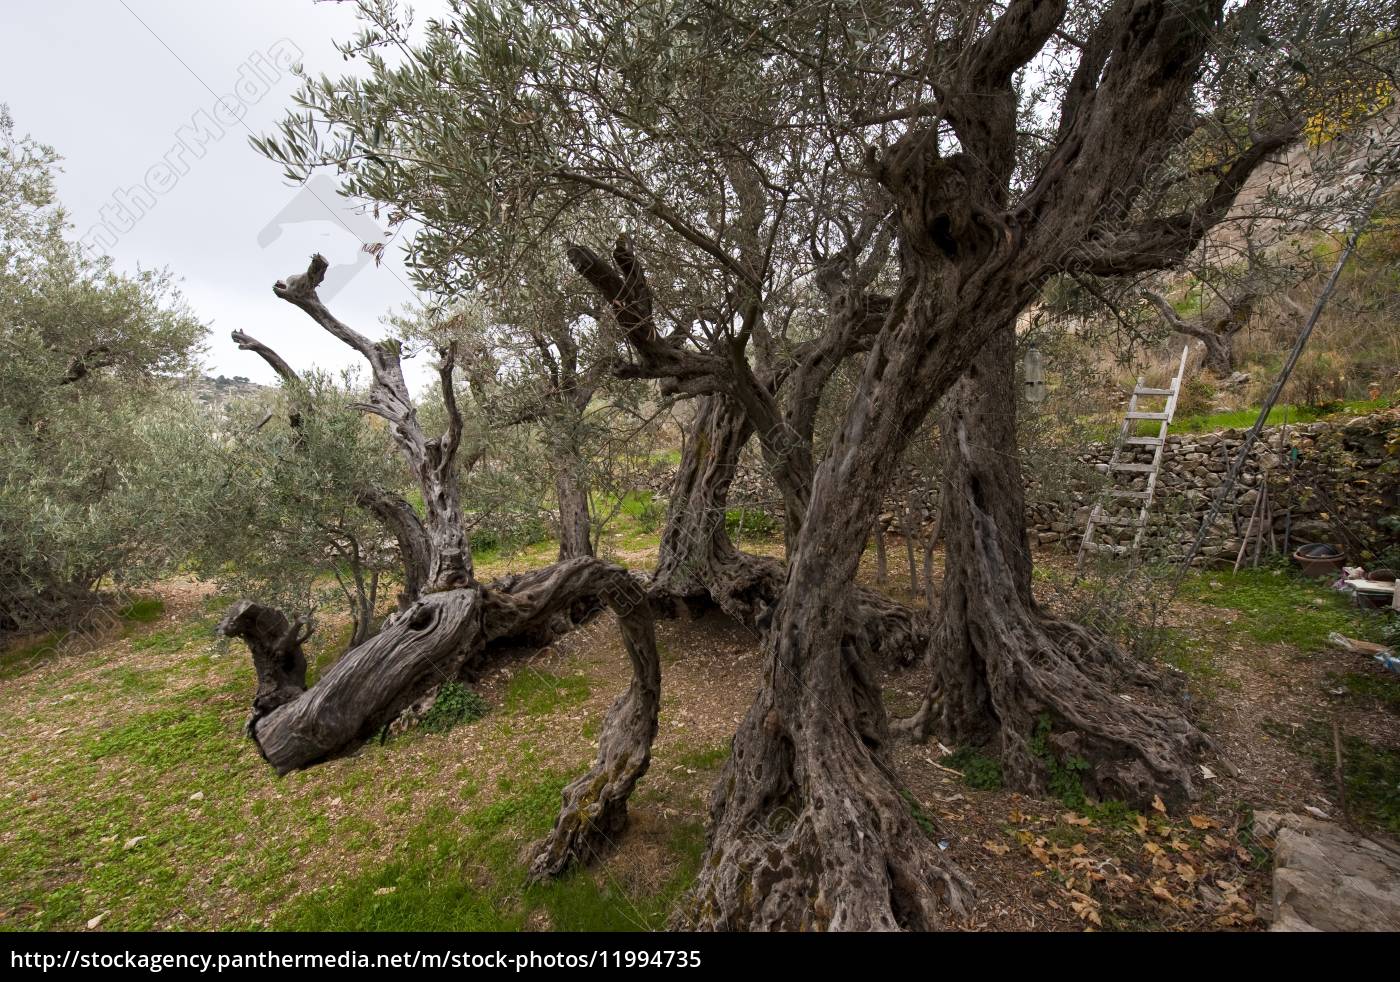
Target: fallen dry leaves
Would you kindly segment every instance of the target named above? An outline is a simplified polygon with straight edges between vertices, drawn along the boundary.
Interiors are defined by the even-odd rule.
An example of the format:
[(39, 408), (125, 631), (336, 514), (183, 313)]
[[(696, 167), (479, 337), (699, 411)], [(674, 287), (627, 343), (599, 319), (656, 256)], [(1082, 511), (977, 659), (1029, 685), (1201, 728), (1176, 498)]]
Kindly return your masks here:
[[(1013, 808), (1008, 814), (1007, 838), (1023, 849), (1041, 868), (1034, 874), (1053, 887), (1060, 901), (1048, 901), (1054, 909), (1070, 909), (1089, 931), (1108, 926), (1133, 926), (1145, 922), (1180, 929), (1247, 927), (1256, 923), (1248, 865), (1252, 854), (1235, 839), (1239, 832), (1206, 815), (1193, 814), (1178, 822), (1171, 819), (1157, 800), (1153, 805), (1154, 819), (1134, 812), (1110, 821), (1069, 811), (1050, 816), (1034, 816)], [(981, 847), (996, 856), (1005, 855), (1011, 846), (988, 839)]]

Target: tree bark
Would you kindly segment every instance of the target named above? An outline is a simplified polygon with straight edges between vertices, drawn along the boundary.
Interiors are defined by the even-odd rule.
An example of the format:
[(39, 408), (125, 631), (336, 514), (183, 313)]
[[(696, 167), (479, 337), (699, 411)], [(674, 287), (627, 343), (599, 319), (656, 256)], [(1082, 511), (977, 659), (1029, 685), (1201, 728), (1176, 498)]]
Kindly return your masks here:
[(633, 673), (628, 689), (615, 701), (604, 720), (597, 757), (592, 767), (563, 790), (563, 806), (551, 833), (538, 848), (530, 868), (532, 881), (560, 875), (575, 863), (585, 863), (611, 850), (627, 822), (627, 801), (634, 787), (649, 768), (651, 747), (658, 728), (661, 686), (661, 671), (650, 604), (641, 586), (619, 567), (614, 567), (600, 594), (616, 612)]
[(1209, 325), (1192, 323), (1178, 314), (1168, 301), (1153, 291), (1145, 290), (1141, 294), (1156, 307), (1164, 322), (1177, 332), (1201, 341), (1205, 351), (1204, 364), (1207, 370), (1223, 380), (1234, 371), (1233, 354), (1234, 337), (1247, 326), (1254, 302), (1253, 296), (1245, 295), (1230, 303), (1228, 313), (1214, 317)]
[(306, 271), (276, 282), (273, 294), (304, 311), (330, 334), (361, 354), (373, 370), (368, 403), (356, 407), (384, 418), (422, 493), (426, 515), (423, 530), (428, 546), (428, 562), (424, 583), (425, 590), (440, 591), (471, 587), (475, 584), (471, 553), (461, 510), (456, 458), (462, 434), (462, 418), (457, 404), (453, 377), (456, 353), (453, 343), (440, 350), (439, 383), (448, 419), (446, 432), (434, 437), (425, 436), (403, 374), (399, 343), (392, 338), (374, 343), (332, 315), (316, 294), (329, 264), (320, 254), (314, 255)]
[[(1032, 559), (1025, 530), (1022, 470), (1016, 449), (1014, 331), (1010, 322), (997, 331), (959, 385), (942, 422), (944, 567), (941, 615), (929, 653), (932, 680), (920, 712), (900, 726), (923, 738), (935, 731), (951, 744), (998, 747), (1007, 786), (1043, 796), (1055, 774), (1082, 776), (1088, 793), (1145, 806), (1157, 795), (1177, 806), (1194, 797), (1194, 754), (1207, 744), (1203, 735), (1176, 710), (1154, 708), (1148, 700), (1164, 698), (1160, 679), (1144, 665), (1134, 663), (1110, 640), (1041, 612), (1031, 592)], [(1120, 690), (1132, 684), (1142, 689), (1132, 702), (1125, 701)]]
[(394, 534), (400, 555), (403, 580), (403, 588), (398, 598), (399, 611), (406, 610), (422, 593), (429, 574), (431, 549), (425, 529), (412, 505), (400, 496), (380, 489), (368, 489), (357, 496), (357, 503), (371, 512)]
[(552, 449), (552, 465), (559, 519), (559, 560), (594, 556), (593, 550), (588, 483), (585, 476), (585, 464), (575, 447), (555, 445)]
[(714, 602), (736, 619), (752, 624), (758, 615), (752, 573), (744, 555), (730, 541), (726, 527), (728, 494), (742, 450), (753, 432), (745, 411), (732, 400), (724, 395), (705, 395), (696, 400), (696, 414), (685, 437), (681, 458), (671, 489), (653, 582), (659, 587), (696, 602)]
[(481, 646), (482, 601), (478, 590), (447, 590), (425, 596), (367, 643), (347, 651), (312, 688), (249, 721), (249, 733), (264, 758), (281, 774), (310, 766), (350, 751), (380, 730), (431, 687), (458, 677), (464, 664)]
[[(906, 296), (886, 347), (872, 351), (850, 410), (818, 471), (808, 516), (790, 563), (766, 644), (764, 685), (734, 739), (733, 751), (712, 797), (709, 846), (698, 881), (677, 921), (700, 929), (930, 929), (965, 911), (971, 895), (966, 879), (916, 823), (887, 760), (888, 726), (878, 684), (858, 646), (846, 640), (852, 583), (871, 522), (908, 437), (951, 382), (957, 359), (942, 357), (946, 349), (967, 345), (967, 361), (985, 334), (969, 325), (950, 325), (919, 289)], [(1023, 298), (1004, 284), (989, 284), (974, 309), (989, 311), (1001, 303), (1017, 310)], [(901, 401), (889, 398), (890, 391), (910, 395)], [(925, 323), (937, 316), (942, 330)]]
[(234, 604), (215, 629), (224, 636), (242, 638), (248, 646), (252, 655), (258, 685), (253, 701), (254, 715), (249, 727), (259, 718), (281, 706), (298, 698), (305, 692), (307, 664), (302, 646), (312, 633), (309, 618), (301, 617), (290, 621), (282, 612), (244, 599)]
[[(900, 455), (935, 402), (965, 373), (997, 330), (1012, 324), (1053, 271), (1151, 269), (1174, 263), (1227, 208), (1255, 163), (1232, 166), (1206, 201), (1182, 215), (1127, 224), (1150, 165), (1178, 131), (1171, 124), (1188, 98), (1220, 6), (1216, 0), (1189, 5), (1140, 2), (1111, 4), (1091, 34), (1068, 87), (1058, 139), (1026, 192), (1011, 206), (1011, 179), (1018, 160), (1016, 73), (1032, 60), (1065, 16), (1064, 4), (1010, 0), (983, 34), (961, 51), (939, 96), (938, 120), (914, 125), (886, 153), (870, 155), (871, 170), (895, 198), (902, 282), (813, 482), (809, 510), (794, 548), (766, 649), (764, 685), (738, 732), (712, 801), (712, 829), (699, 876), (680, 919), (699, 928), (928, 928), (945, 922), (945, 910), (963, 910), (967, 893), (960, 873), (920, 834), (882, 757), (884, 718), (878, 690), (841, 643), (846, 603), (863, 543)], [(935, 127), (946, 125), (957, 135), (957, 149), (944, 157)], [(997, 544), (999, 531), (982, 522), (981, 541)], [(1007, 585), (987, 577), (985, 585), (1006, 597)]]
[[(712, 395), (699, 399), (697, 415), (688, 433), (670, 498), (653, 584), (656, 595), (670, 594), (692, 605), (713, 604), (762, 637), (769, 630), (786, 575), (784, 564), (770, 558), (748, 554), (736, 548), (727, 535), (725, 520), (728, 492), (742, 448), (753, 431), (744, 410), (726, 396)], [(923, 613), (892, 600), (877, 590), (852, 585), (848, 603), (843, 606), (847, 639), (861, 651), (902, 665), (911, 664), (925, 652), (930, 629)]]

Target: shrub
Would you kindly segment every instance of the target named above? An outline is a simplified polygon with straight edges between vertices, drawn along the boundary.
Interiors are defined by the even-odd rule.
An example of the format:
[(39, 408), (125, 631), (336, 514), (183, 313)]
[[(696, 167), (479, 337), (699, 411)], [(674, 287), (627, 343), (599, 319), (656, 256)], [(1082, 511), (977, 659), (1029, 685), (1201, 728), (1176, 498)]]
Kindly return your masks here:
[(1207, 415), (1212, 410), (1217, 392), (1214, 386), (1204, 377), (1198, 375), (1184, 380), (1178, 399), (1177, 415), (1189, 417)]
[(453, 681), (442, 685), (433, 704), (419, 725), (422, 730), (432, 733), (444, 733), (461, 724), (473, 722), (483, 717), (489, 710), (489, 704), (475, 691), (460, 683)]

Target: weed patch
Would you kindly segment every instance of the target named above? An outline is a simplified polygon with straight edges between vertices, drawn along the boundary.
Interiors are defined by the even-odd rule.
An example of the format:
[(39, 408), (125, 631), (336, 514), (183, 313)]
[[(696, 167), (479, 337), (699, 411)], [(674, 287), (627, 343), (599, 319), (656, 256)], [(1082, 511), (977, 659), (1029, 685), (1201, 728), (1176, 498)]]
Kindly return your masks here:
[(1182, 594), (1200, 602), (1237, 611), (1240, 615), (1231, 626), (1232, 630), (1262, 644), (1286, 643), (1308, 652), (1326, 648), (1328, 635), (1334, 631), (1353, 636), (1368, 637), (1377, 629), (1374, 619), (1353, 607), (1343, 595), (1280, 569), (1259, 568), (1230, 573), (1201, 573), (1187, 578), (1183, 583)]
[(983, 753), (976, 748), (964, 747), (943, 760), (945, 765), (962, 773), (964, 782), (970, 787), (981, 790), (995, 790), (1003, 787), (1003, 775), (1000, 762), (994, 757)]
[[(1346, 801), (1351, 818), (1358, 823), (1374, 825), (1392, 834), (1400, 834), (1400, 750), (1380, 746), (1350, 734), (1344, 734), (1342, 739), (1343, 775)], [(1319, 779), (1323, 781), (1335, 800), (1337, 796), (1335, 773), (1335, 744), (1331, 727), (1320, 721), (1314, 721), (1295, 730), (1275, 723), (1265, 729), (1271, 734), (1285, 741), (1311, 762)]]
[(450, 681), (441, 686), (432, 706), (420, 722), (419, 729), (429, 733), (444, 733), (461, 724), (473, 722), (482, 718), (490, 709), (489, 704), (475, 691), (458, 682)]

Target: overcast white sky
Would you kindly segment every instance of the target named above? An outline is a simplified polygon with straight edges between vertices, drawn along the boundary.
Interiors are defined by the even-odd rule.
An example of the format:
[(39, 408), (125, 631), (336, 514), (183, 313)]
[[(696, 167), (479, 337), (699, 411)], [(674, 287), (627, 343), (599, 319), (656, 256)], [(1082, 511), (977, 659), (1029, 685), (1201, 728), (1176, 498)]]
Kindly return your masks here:
[[(210, 328), (208, 373), (242, 375), (264, 383), (275, 378), (259, 359), (228, 341), (229, 332), (239, 328), (274, 346), (299, 370), (316, 364), (329, 369), (355, 363), (355, 357), (294, 308), (272, 296), (272, 282), (304, 267), (311, 252), (324, 252), (344, 281), (327, 302), (341, 318), (370, 336), (382, 336), (381, 315), (414, 299), (397, 245), (391, 245), (380, 269), (360, 255), (360, 240), (377, 232), (323, 186), (320, 205), (286, 182), (279, 168), (249, 147), (249, 131), (262, 136), (289, 110), (297, 80), (276, 65), (295, 58), (313, 73), (341, 74), (348, 67), (331, 45), (352, 35), (356, 22), (350, 5), (299, 0), (241, 0), (234, 4), (192, 0), (54, 0), (21, 3), (10, 1), (0, 9), (0, 101), (9, 104), (18, 131), (54, 146), (65, 159), (57, 187), (79, 237), (99, 245), (123, 269), (170, 267), (194, 310)], [(241, 123), (214, 113), (219, 98), (232, 94), (246, 110)], [(224, 132), (202, 145), (191, 137), (200, 112)], [(440, 5), (413, 3), (420, 18)], [(111, 232), (94, 236), (88, 233), (106, 219)], [(183, 135), (192, 148), (171, 158)], [(287, 208), (297, 221), (277, 221)]]

